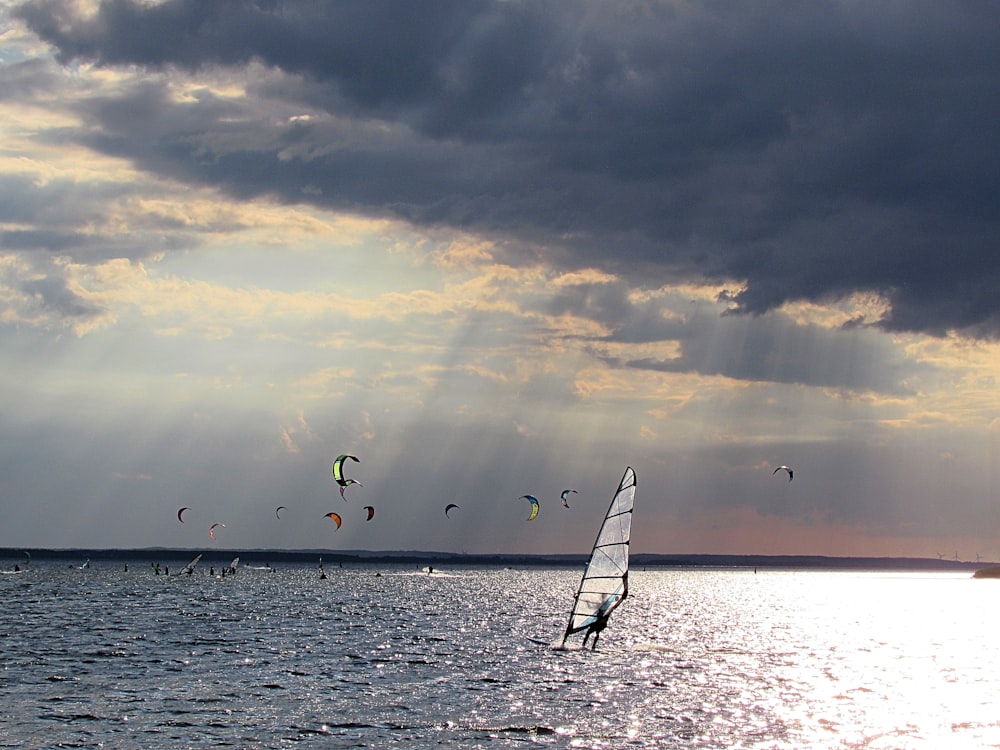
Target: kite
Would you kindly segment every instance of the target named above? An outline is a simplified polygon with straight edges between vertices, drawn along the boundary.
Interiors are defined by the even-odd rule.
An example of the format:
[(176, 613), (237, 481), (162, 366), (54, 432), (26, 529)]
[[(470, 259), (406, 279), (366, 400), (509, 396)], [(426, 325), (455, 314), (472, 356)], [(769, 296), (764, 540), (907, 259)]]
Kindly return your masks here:
[(367, 512), (367, 521), (371, 521), (375, 514), (375, 510), (373, 506), (364, 506), (364, 508)]
[(356, 480), (345, 478), (343, 472), (343, 465), (347, 458), (359, 463), (359, 458), (352, 455), (342, 454), (334, 460), (332, 471), (334, 478), (341, 487), (345, 487), (353, 483), (357, 483)]
[(338, 530), (341, 526), (342, 520), (340, 515), (334, 512), (331, 512), (324, 515), (324, 517), (332, 519), (336, 523)]
[(345, 494), (346, 488), (352, 484), (357, 484), (358, 486), (362, 486), (360, 482), (352, 479), (347, 479), (349, 480), (345, 480), (345, 483), (339, 487), (340, 494), (346, 503), (347, 499)]
[(279, 511), (282, 509), (286, 509), (286, 506), (280, 505), (282, 506), (278, 506), (275, 510), (276, 517), (280, 520), (280, 518)]
[(177, 515), (178, 519), (182, 524), (183, 522), (182, 514), (187, 510), (188, 510), (188, 507), (182, 507), (177, 511)]
[(568, 495), (571, 493), (577, 493), (576, 489), (566, 489), (561, 492), (562, 503), (564, 507), (569, 508), (568, 499)]
[(772, 476), (778, 472), (778, 471), (783, 470), (788, 473), (789, 481), (792, 481), (793, 477), (793, 470), (789, 467), (785, 465), (781, 465), (772, 472)]
[(445, 507), (444, 512), (447, 517), (451, 517), (449, 515), (449, 511), (454, 508), (455, 509), (460, 509), (460, 506), (456, 504), (452, 503), (450, 503)]
[(210, 538), (214, 540), (216, 538), (214, 532), (215, 528), (220, 527), (225, 528), (225, 525), (221, 523), (215, 523), (210, 527), (209, 534)]
[(531, 503), (532, 507), (531, 512), (529, 516), (526, 520), (530, 521), (535, 519), (537, 517), (539, 510), (539, 504), (538, 499), (531, 495), (522, 495), (519, 499), (527, 499)]

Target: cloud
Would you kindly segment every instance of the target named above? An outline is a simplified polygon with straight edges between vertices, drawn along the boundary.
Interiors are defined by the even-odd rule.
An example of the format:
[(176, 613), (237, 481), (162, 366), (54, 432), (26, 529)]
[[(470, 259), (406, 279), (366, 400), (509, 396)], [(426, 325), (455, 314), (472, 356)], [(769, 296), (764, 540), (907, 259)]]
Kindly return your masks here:
[[(794, 6), (771, 1), (750, 6), (701, 3), (514, 3), (459, 0), (415, 8), (335, 3), (207, 4), (191, 0), (101, 2), (92, 14), (60, 0), (40, 0), (20, 5), (16, 15), (67, 64), (91, 64), (125, 72), (136, 66), (151, 73), (71, 104), (83, 124), (64, 134), (101, 152), (129, 160), (142, 170), (190, 184), (218, 187), (239, 198), (258, 196), (474, 232), (494, 239), (512, 262), (534, 255), (559, 270), (601, 269), (656, 286), (687, 281), (726, 285), (732, 311), (760, 315), (796, 301), (826, 302), (864, 291), (886, 300), (884, 314), (866, 322), (888, 330), (993, 337), (1000, 333), (1000, 256), (993, 251), (1000, 240), (1000, 134), (993, 126), (999, 105), (985, 94), (1000, 85), (1000, 34), (987, 6), (975, 3), (874, 6), (830, 0)], [(46, 84), (45, 77), (23, 76), (31, 92)]]
[(779, 313), (766, 319), (726, 316), (720, 317), (706, 309), (686, 318), (674, 333), (680, 349), (676, 356), (662, 359), (646, 358), (626, 361), (627, 366), (669, 372), (695, 372), (745, 380), (778, 382), (861, 391), (873, 391), (900, 395), (913, 392), (906, 384), (906, 379), (929, 368), (906, 356), (901, 347), (888, 345), (873, 330), (844, 333), (814, 325), (798, 326)]
[[(9, 21), (0, 53), (0, 337), (7, 367), (3, 371), (0, 453), (10, 543), (188, 546), (206, 541), (204, 521), (226, 520), (226, 545), (584, 551), (624, 464), (634, 464), (642, 477), (642, 526), (636, 544), (647, 550), (696, 544), (700, 550), (883, 549), (908, 535), (932, 554), (934, 536), (994, 536), (992, 463), (997, 433), (995, 24), (977, 4), (922, 2), (905, 7), (822, 1), (748, 4), (445, 1), (414, 7), (342, 2), (208, 3), (38, 0), (0, 10)], [(577, 511), (525, 523), (516, 498), (528, 491), (557, 504), (566, 481), (581, 490)], [(334, 454), (357, 450), (364, 488), (346, 505), (330, 486), (329, 462)], [(319, 523), (331, 501), (360, 510), (362, 498), (379, 506), (374, 524), (348, 518), (334, 541)], [(181, 527), (174, 515), (181, 499), (203, 517)], [(780, 483), (769, 474), (775, 464), (795, 465), (796, 481)], [(454, 523), (442, 524), (443, 505), (463, 506)], [(66, 524), (44, 522), (66, 505)]]

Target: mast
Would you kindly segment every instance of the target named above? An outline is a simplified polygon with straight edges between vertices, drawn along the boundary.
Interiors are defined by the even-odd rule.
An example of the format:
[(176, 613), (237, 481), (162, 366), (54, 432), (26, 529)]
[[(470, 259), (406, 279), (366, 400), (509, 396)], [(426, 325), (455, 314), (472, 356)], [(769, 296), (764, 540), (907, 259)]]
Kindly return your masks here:
[(631, 523), (636, 485), (636, 477), (633, 468), (627, 467), (599, 531), (578, 590), (563, 639), (563, 645), (569, 635), (586, 629), (588, 638), (591, 632), (598, 634), (606, 625), (611, 613), (624, 601), (628, 593), (628, 563)]

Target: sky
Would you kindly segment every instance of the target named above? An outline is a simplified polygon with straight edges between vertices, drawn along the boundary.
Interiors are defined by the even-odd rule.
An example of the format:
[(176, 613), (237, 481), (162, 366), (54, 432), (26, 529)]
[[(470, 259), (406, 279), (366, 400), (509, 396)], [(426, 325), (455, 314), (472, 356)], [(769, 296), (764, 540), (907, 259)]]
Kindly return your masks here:
[[(478, 553), (586, 553), (626, 465), (638, 473), (633, 552), (1000, 558), (1000, 98), (1000, 30), (992, 5), (978, 2), (813, 0), (806, 2), (459, 0), (382, 4), (359, 0), (0, 2), (0, 547), (427, 550)], [(330, 466), (344, 452), (353, 484), (341, 499)], [(539, 498), (540, 516), (529, 523), (526, 493)]]

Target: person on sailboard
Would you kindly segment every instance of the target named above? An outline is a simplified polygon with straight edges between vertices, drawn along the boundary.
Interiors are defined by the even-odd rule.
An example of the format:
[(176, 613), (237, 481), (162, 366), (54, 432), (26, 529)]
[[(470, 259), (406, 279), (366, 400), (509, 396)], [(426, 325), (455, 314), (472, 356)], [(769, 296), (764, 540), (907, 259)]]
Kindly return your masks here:
[(596, 620), (587, 628), (583, 642), (583, 648), (586, 649), (588, 640), (592, 634), (594, 638), (591, 649), (595, 651), (600, 633), (607, 627), (609, 621), (610, 613), (599, 613)]
[[(605, 601), (594, 615), (594, 621), (587, 628), (583, 642), (583, 648), (586, 648), (588, 640), (592, 634), (594, 638), (592, 646), (592, 650), (596, 650), (598, 639), (600, 634), (608, 625), (611, 612), (615, 603), (620, 600), (616, 597), (611, 597)], [(623, 595), (620, 599), (625, 599)]]

